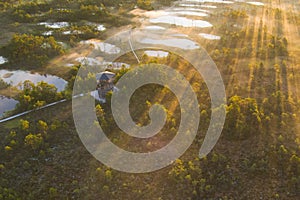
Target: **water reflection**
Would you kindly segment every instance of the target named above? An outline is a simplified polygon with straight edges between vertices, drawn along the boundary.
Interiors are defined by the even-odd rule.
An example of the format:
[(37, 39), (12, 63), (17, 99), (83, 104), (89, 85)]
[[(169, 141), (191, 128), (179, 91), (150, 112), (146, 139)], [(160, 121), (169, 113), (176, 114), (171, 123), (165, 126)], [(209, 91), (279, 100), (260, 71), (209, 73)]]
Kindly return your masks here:
[(192, 16), (196, 16), (203, 17), (208, 16), (208, 14), (201, 12), (190, 11), (184, 10), (186, 11), (175, 11), (170, 13), (170, 14), (185, 15)]
[(260, 2), (248, 2), (246, 3), (258, 6), (264, 6), (264, 3)]
[(165, 30), (166, 28), (159, 26), (147, 26), (143, 28), (146, 30)]
[(145, 38), (140, 41), (140, 42), (146, 44), (154, 44), (163, 45), (167, 46), (180, 48), (183, 49), (198, 49), (199, 47), (197, 43), (191, 40), (187, 39), (172, 38), (166, 39), (159, 39)]
[(63, 79), (56, 76), (50, 75), (43, 75), (36, 73), (32, 73), (27, 71), (17, 70), (13, 71), (5, 70), (0, 70), (0, 78), (4, 80), (3, 81), (10, 84), (14, 86), (16, 86), (20, 83), (24, 82), (24, 81), (28, 80), (36, 84), (37, 83), (43, 81), (49, 83), (47, 84), (52, 84), (60, 91), (64, 90), (65, 86), (67, 85), (67, 81), (66, 81)]
[(102, 42), (95, 40), (89, 40), (85, 41), (81, 41), (80, 43), (82, 44), (86, 44), (93, 45), (96, 51), (97, 50), (101, 50), (99, 51), (104, 52), (108, 54), (117, 54), (121, 51), (120, 48), (115, 46), (115, 45), (107, 43)]
[(45, 31), (47, 32), (43, 32), (42, 35), (45, 36), (49, 36), (53, 35), (53, 31)]
[(89, 66), (100, 65), (101, 63), (100, 61), (94, 58), (88, 57), (79, 57), (74, 60), (82, 64), (83, 65)]
[(149, 50), (148, 50), (144, 52), (147, 56), (154, 57), (167, 57), (169, 54), (169, 52), (163, 51)]
[(179, 7), (171, 9), (177, 11), (183, 11), (181, 10), (188, 11), (193, 11), (197, 12), (210, 13), (210, 11), (198, 8), (188, 7), (180, 8)]
[(52, 23), (48, 22), (41, 22), (37, 24), (39, 25), (43, 25), (48, 28), (56, 29), (68, 27), (69, 25), (69, 23), (67, 22), (56, 22)]
[(217, 6), (207, 5), (203, 5), (191, 4), (187, 4), (181, 3), (183, 4), (179, 4), (179, 6), (186, 7), (196, 7), (211, 8), (217, 8)]
[(212, 27), (213, 25), (206, 21), (200, 20), (195, 20), (189, 19), (185, 17), (171, 16), (160, 16), (160, 17), (152, 19), (150, 19), (150, 22), (153, 23), (164, 23), (178, 26), (189, 27), (197, 27), (201, 28)]
[(4, 114), (5, 112), (10, 111), (14, 109), (15, 109), (15, 108), (18, 103), (19, 102), (15, 100), (11, 98), (10, 98), (0, 95), (0, 119)]
[(213, 40), (220, 40), (221, 38), (221, 37), (216, 35), (203, 33), (200, 33), (199, 35), (204, 38), (206, 39)]
[(0, 56), (0, 65), (5, 63), (9, 61), (8, 60), (2, 56)]

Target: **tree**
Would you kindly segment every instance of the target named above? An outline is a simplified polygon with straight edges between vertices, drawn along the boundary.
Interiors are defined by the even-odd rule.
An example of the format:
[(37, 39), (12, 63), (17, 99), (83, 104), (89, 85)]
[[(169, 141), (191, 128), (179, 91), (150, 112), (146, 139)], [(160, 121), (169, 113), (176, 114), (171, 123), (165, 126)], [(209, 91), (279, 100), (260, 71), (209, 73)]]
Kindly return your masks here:
[(41, 120), (39, 120), (38, 123), (38, 129), (42, 132), (43, 132), (44, 135), (48, 134), (47, 133), (48, 127), (47, 123)]
[(258, 106), (255, 99), (249, 98), (243, 98), (239, 96), (234, 96), (229, 99), (229, 101), (226, 111), (227, 109), (227, 114), (226, 121), (224, 127), (225, 135), (229, 137), (229, 138), (244, 139), (249, 136), (259, 132), (261, 128), (261, 114), (258, 108)]
[(38, 149), (43, 143), (43, 139), (42, 134), (31, 134), (31, 133), (27, 135), (24, 140), (25, 144), (25, 145), (30, 147), (34, 150)]
[(8, 146), (4, 146), (6, 147), (4, 148), (6, 152), (12, 151), (12, 147)]
[(138, 7), (142, 9), (149, 10), (153, 10), (153, 8), (151, 4), (151, 0), (138, 0), (137, 3)]
[(5, 48), (6, 55), (9, 61), (12, 65), (30, 68), (36, 68), (44, 65), (47, 61), (55, 56), (62, 54), (64, 51), (61, 45), (55, 41), (54, 37), (48, 37), (29, 35), (25, 34), (19, 35), (21, 34), (15, 34), (9, 44)]
[(57, 101), (63, 98), (63, 97), (62, 93), (58, 92), (57, 93), (57, 88), (53, 85), (42, 81), (36, 84), (38, 85), (34, 85), (31, 81), (25, 81), (23, 84), (23, 89), (19, 94), (17, 98), (19, 102), (19, 103), (16, 110), (21, 111), (33, 109), (43, 106), (43, 105)]
[(9, 83), (8, 85), (5, 81), (4, 83), (4, 80), (0, 78), (0, 89), (4, 89), (10, 86), (9, 85)]
[(51, 187), (50, 189), (49, 187), (49, 192), (50, 198), (53, 198), (53, 200), (56, 196), (57, 198), (58, 193), (56, 188)]
[(21, 119), (20, 122), (20, 126), (21, 130), (25, 130), (24, 131), (29, 129), (30, 125), (29, 121)]

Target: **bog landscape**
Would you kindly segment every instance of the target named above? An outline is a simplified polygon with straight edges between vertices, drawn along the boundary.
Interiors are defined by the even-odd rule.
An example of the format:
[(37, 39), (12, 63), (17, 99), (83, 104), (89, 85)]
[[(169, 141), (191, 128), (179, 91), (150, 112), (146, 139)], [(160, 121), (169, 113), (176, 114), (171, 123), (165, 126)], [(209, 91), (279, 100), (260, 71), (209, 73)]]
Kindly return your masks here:
[[(221, 200), (238, 199), (299, 199), (300, 193), (300, 1), (294, 0), (98, 0), (2, 0), (0, 7), (0, 200), (84, 199), (173, 200), (188, 199), (192, 200), (209, 199)], [(91, 131), (99, 125), (111, 143), (127, 152), (146, 156), (138, 171), (121, 169), (135, 165), (136, 160), (124, 159), (122, 155), (109, 150), (103, 138), (93, 141)], [(128, 105), (123, 112), (125, 97), (114, 105), (114, 95), (130, 93), (131, 86), (119, 86), (125, 76), (145, 80), (149, 78), (161, 81), (166, 79), (169, 84), (148, 83), (135, 89), (128, 101)], [(171, 154), (166, 166), (158, 167), (160, 163), (145, 159), (153, 152), (157, 152), (175, 141), (181, 129), (182, 122), (189, 128), (182, 134), (183, 138)], [(139, 129), (147, 126), (156, 129), (155, 123), (164, 125), (154, 135), (137, 137), (133, 136), (134, 128), (127, 128), (128, 133), (120, 126), (115, 114), (116, 109), (120, 116), (128, 111), (129, 116), (119, 118), (125, 123), (129, 122)], [(184, 88), (180, 97), (187, 97), (189, 87), (197, 100), (197, 106), (187, 101), (195, 116), (185, 108), (181, 98), (167, 85)], [(192, 134), (192, 130), (196, 131), (192, 144), (175, 158), (176, 152)], [(122, 160), (121, 168), (117, 168), (104, 162), (92, 153), (93, 148), (112, 163)], [(199, 157), (199, 150), (208, 142), (214, 143), (206, 154)], [(182, 75), (173, 75), (153, 66), (167, 66)], [(165, 114), (164, 122), (155, 115), (157, 104)], [(213, 116), (224, 108), (224, 123), (220, 117), (212, 124)], [(223, 85), (214, 84), (215, 74), (213, 67), (218, 71)], [(220, 135), (209, 136), (208, 131), (222, 127)], [(92, 109), (82, 109), (87, 103), (78, 100), (86, 99), (93, 104)], [(219, 94), (222, 103), (214, 108), (214, 99)], [(150, 164), (155, 170), (145, 170)], [(198, 64), (203, 67), (199, 74)], [(85, 139), (91, 140), (88, 147)], [(224, 87), (224, 99), (221, 93)], [(83, 124), (89, 128), (82, 128)]]

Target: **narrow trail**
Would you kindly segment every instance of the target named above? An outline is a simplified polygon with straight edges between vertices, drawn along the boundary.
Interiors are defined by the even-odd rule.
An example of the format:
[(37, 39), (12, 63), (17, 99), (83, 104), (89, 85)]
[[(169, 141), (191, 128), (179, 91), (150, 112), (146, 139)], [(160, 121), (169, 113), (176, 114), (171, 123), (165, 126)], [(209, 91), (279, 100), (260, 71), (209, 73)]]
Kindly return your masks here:
[[(2, 119), (0, 119), (0, 123), (3, 123), (17, 118), (28, 114), (36, 111), (45, 109), (59, 104), (64, 102), (71, 101), (71, 100), (66, 99), (62, 99), (62, 100), (51, 103), (43, 106), (36, 109), (29, 110), (12, 116)], [(74, 99), (87, 95), (91, 95), (92, 97), (92, 93), (89, 93), (85, 94), (80, 94), (75, 96), (74, 95), (72, 99)], [(96, 100), (100, 101), (97, 99), (96, 99)]]
[(0, 123), (6, 122), (17, 118), (28, 114), (38, 110), (40, 110), (56, 105), (67, 101), (67, 99), (64, 99), (62, 100), (48, 104), (39, 108), (27, 111), (11, 116), (0, 120)]

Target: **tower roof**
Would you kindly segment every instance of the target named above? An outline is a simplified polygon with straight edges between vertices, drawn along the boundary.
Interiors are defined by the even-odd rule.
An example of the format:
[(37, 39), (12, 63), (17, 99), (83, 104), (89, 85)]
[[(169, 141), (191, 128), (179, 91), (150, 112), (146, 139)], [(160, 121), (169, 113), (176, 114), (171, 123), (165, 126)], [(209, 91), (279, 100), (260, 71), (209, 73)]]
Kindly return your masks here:
[(96, 75), (96, 79), (100, 81), (108, 81), (115, 77), (115, 74), (111, 72), (107, 71), (106, 71), (99, 73)]

